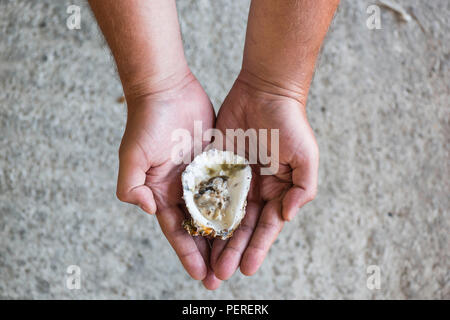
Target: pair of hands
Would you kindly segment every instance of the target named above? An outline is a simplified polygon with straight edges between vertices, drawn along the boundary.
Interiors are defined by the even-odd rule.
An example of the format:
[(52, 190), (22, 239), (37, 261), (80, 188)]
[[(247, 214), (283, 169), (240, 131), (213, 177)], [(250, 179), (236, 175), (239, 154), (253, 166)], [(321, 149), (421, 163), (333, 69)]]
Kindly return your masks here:
[[(156, 215), (162, 231), (177, 254), (184, 267), (192, 278), (203, 281), (205, 287), (213, 290), (219, 287), (222, 280), (229, 279), (238, 268), (246, 275), (253, 275), (262, 263), (270, 247), (283, 227), (284, 221), (292, 219), (300, 207), (315, 197), (317, 185), (318, 163), (318, 148), (311, 128), (307, 120), (304, 101), (297, 97), (277, 93), (277, 89), (259, 85), (259, 81), (242, 71), (220, 109), (217, 119), (208, 96), (188, 69), (178, 82), (159, 92), (127, 98), (128, 110), (127, 124), (119, 152), (120, 163), (117, 190), (117, 196), (120, 200), (140, 206), (147, 213)], [(186, 165), (176, 165), (171, 159), (171, 152), (177, 142), (171, 139), (172, 131), (182, 128), (189, 131), (193, 137), (194, 121), (202, 121), (203, 130), (215, 127), (225, 133), (225, 129), (279, 129), (279, 169), (275, 175), (260, 175), (260, 164), (253, 165), (253, 179), (248, 198), (247, 213), (240, 226), (229, 240), (214, 239), (211, 248), (205, 237), (191, 237), (181, 226), (186, 214), (182, 198), (181, 175)]]

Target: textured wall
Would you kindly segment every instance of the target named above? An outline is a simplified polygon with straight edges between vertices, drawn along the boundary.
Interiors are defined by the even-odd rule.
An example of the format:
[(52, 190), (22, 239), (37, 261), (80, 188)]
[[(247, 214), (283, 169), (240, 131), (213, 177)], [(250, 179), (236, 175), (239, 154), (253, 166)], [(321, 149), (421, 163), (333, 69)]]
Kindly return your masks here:
[[(82, 6), (81, 30), (66, 29), (67, 1), (2, 1), (0, 5), (0, 298), (271, 298), (445, 298), (450, 299), (450, 207), (449, 200), (450, 2), (446, 0), (424, 1), (398, 1), (414, 18), (408, 23), (402, 22), (392, 11), (381, 8), (382, 30), (369, 30), (366, 26), (368, 1), (343, 0), (324, 45), (308, 102), (308, 115), (318, 138), (321, 154), (319, 197), (304, 208), (294, 221), (286, 225), (259, 272), (250, 278), (237, 274), (212, 293), (188, 277), (159, 228), (155, 218), (115, 199), (118, 148), (125, 121), (125, 105), (117, 102), (122, 93), (112, 60), (85, 3), (80, 0), (71, 1)], [(187, 56), (193, 70), (205, 87), (217, 109), (231, 86), (240, 67), (249, 2), (245, 0), (179, 0), (178, 5)], [(74, 263), (82, 268), (82, 289), (71, 291), (65, 288), (66, 267)], [(370, 291), (366, 285), (367, 265), (379, 265), (381, 272), (381, 290)]]

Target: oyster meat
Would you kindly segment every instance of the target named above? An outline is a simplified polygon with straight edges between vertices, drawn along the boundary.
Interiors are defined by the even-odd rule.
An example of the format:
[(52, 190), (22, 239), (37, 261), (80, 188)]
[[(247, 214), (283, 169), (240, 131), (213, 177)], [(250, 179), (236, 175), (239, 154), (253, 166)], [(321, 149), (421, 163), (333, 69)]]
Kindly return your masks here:
[(183, 227), (192, 235), (197, 235), (217, 237), (224, 239), (231, 237), (245, 215), (246, 200), (251, 180), (251, 169), (246, 159), (229, 151), (222, 151), (211, 149), (195, 157), (192, 163), (188, 165), (182, 175), (183, 197), (191, 217), (183, 222)]

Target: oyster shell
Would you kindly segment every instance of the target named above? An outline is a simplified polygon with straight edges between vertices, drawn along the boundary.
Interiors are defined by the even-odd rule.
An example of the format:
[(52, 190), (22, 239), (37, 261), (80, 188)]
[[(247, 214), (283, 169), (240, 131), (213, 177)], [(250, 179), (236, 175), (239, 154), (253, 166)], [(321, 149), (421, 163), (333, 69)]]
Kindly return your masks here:
[(192, 163), (188, 165), (182, 175), (183, 197), (191, 217), (183, 222), (183, 227), (192, 235), (197, 235), (217, 237), (224, 239), (231, 237), (245, 215), (247, 201), (246, 200), (251, 180), (251, 169), (246, 159), (229, 151), (222, 151), (211, 149), (195, 157)]

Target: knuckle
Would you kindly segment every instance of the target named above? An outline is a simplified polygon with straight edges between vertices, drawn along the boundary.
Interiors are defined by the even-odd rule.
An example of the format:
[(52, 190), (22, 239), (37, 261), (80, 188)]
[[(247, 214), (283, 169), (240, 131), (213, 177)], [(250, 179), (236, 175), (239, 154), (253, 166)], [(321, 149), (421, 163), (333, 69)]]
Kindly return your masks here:
[(317, 188), (313, 188), (309, 189), (306, 193), (306, 198), (307, 202), (309, 202), (315, 199), (315, 198), (317, 194)]
[(116, 196), (119, 200), (123, 202), (127, 202), (127, 200), (126, 193), (125, 193), (119, 188), (117, 188), (116, 192)]

